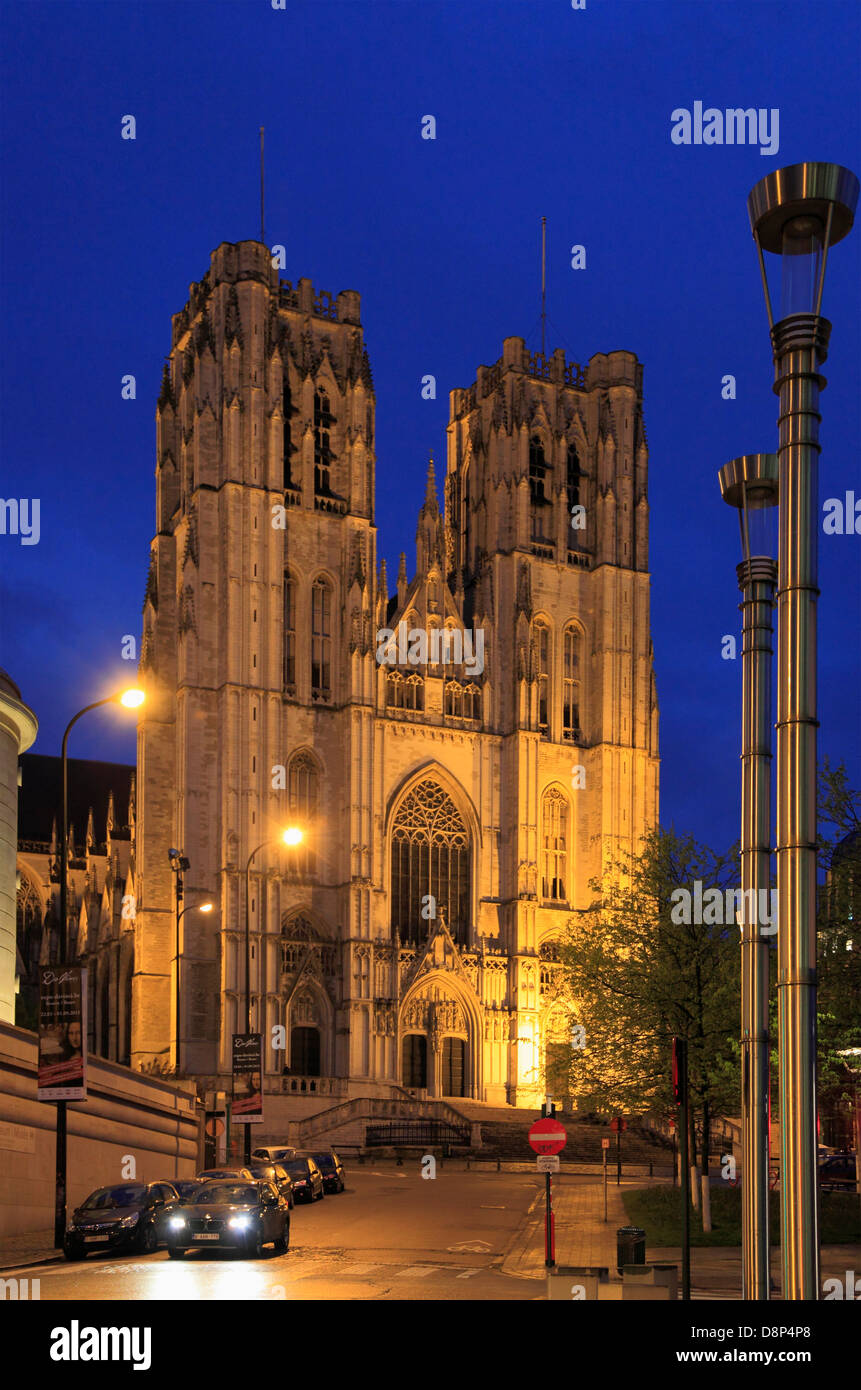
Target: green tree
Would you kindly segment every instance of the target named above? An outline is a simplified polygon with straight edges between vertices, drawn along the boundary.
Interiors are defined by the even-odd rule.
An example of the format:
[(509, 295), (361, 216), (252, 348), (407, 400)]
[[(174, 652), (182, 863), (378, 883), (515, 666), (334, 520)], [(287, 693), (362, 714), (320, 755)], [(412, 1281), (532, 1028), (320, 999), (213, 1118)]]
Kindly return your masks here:
[[(700, 1120), (704, 1161), (708, 1152), (711, 1115), (739, 1112), (740, 955), (738, 926), (725, 920), (726, 889), (738, 886), (737, 854), (718, 855), (689, 836), (658, 828), (642, 840), (641, 850), (609, 866), (602, 882), (593, 882), (594, 901), (587, 910), (573, 915), (559, 952), (561, 967), (554, 989), (567, 1006), (571, 1022), (585, 1029), (585, 1047), (568, 1049), (565, 1083), (569, 1092), (605, 1111), (674, 1113), (670, 1070), (671, 1039), (674, 1035), (687, 1039), (691, 1110)], [(684, 893), (693, 901), (698, 880), (704, 893), (715, 887), (723, 895), (719, 910), (714, 901), (704, 909), (700, 923), (684, 910)]]

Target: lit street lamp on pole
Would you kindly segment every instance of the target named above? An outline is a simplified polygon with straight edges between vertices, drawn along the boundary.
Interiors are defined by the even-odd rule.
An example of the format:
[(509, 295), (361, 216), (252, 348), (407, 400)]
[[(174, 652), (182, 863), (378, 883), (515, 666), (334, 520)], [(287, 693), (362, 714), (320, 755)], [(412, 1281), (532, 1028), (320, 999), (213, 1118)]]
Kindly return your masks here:
[[(793, 165), (770, 173), (755, 186), (748, 197), (748, 212), (758, 254), (775, 362), (774, 392), (779, 396), (779, 491), (776, 836), (778, 907), (778, 966), (782, 1295), (785, 1300), (816, 1300), (819, 1296), (819, 1255), (816, 1111), (816, 917), (817, 875), (816, 830), (816, 629), (818, 526), (819, 393), (826, 383), (819, 370), (826, 358), (831, 324), (820, 316), (828, 251), (851, 230), (859, 189), (857, 176), (841, 166), (816, 162)], [(781, 318), (775, 323), (763, 251), (781, 258)]]
[[(145, 693), (137, 688), (130, 688), (94, 702), (78, 711), (68, 724), (63, 735), (61, 750), (62, 774), (62, 835), (60, 847), (60, 918), (58, 940), (58, 964), (61, 969), (67, 965), (68, 933), (68, 846), (69, 828), (67, 743), (70, 731), (85, 714), (106, 704), (117, 703), (128, 709), (138, 708), (145, 700)], [(54, 1244), (56, 1248), (63, 1248), (66, 1224), (67, 1132), (66, 1102), (60, 1099), (57, 1103), (56, 1148), (55, 1210)], [(82, 1037), (82, 1048), (86, 1053), (87, 1039)]]
[(177, 850), (172, 848), (167, 851), (171, 868), (176, 875), (175, 882), (175, 1041), (174, 1071), (178, 1076), (181, 1071), (181, 964), (180, 925), (182, 917), (189, 911), (194, 910), (207, 914), (213, 910), (214, 904), (208, 901), (201, 904), (192, 904), (181, 909), (180, 904), (183, 900), (184, 890), (183, 874), (190, 866), (190, 861)]
[[(252, 862), (259, 851), (269, 845), (280, 842), (289, 847), (296, 847), (302, 843), (303, 833), (300, 828), (292, 826), (285, 829), (280, 836), (269, 837), (258, 845), (249, 855), (245, 870), (245, 1019), (244, 1030), (247, 1035), (251, 1032), (250, 950), (250, 873)], [(251, 1161), (251, 1124), (245, 1123), (244, 1161), (246, 1165)]]
[(768, 1094), (769, 1090), (769, 938), (763, 934), (759, 904), (769, 901), (771, 824), (771, 686), (774, 591), (777, 580), (775, 551), (778, 492), (778, 460), (775, 454), (753, 454), (733, 459), (719, 471), (722, 499), (738, 510), (743, 559), (737, 567), (743, 617), (742, 674), (741, 905), (742, 1178), (742, 1298), (768, 1301), (770, 1291)]

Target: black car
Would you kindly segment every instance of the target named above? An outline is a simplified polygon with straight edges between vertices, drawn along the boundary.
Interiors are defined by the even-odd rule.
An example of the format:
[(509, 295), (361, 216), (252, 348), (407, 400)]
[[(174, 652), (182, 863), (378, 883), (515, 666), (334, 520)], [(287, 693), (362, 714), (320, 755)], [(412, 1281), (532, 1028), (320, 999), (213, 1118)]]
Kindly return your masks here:
[(321, 1199), (325, 1196), (323, 1177), (314, 1159), (309, 1157), (299, 1157), (288, 1161), (284, 1165), (292, 1181), (294, 1197), (295, 1201), (311, 1202)]
[(200, 1189), (204, 1186), (208, 1179), (194, 1178), (196, 1179), (174, 1179), (171, 1183), (179, 1195), (180, 1205), (185, 1205), (192, 1201)]
[(319, 1150), (299, 1150), (297, 1156), (312, 1158), (321, 1172), (325, 1192), (339, 1193), (345, 1191), (345, 1169), (337, 1153), (333, 1149)]
[(856, 1186), (856, 1165), (854, 1153), (843, 1153), (827, 1158), (818, 1165), (818, 1176), (820, 1188), (822, 1192), (837, 1191), (854, 1191)]
[(255, 1180), (271, 1182), (276, 1188), (281, 1196), (286, 1197), (290, 1209), (294, 1208), (294, 1200), (292, 1180), (285, 1167), (280, 1163), (267, 1164), (263, 1163), (252, 1163), (250, 1170)]
[(277, 1253), (284, 1253), (289, 1247), (290, 1217), (288, 1204), (271, 1183), (225, 1180), (206, 1183), (188, 1205), (171, 1213), (167, 1225), (168, 1252), (171, 1258), (182, 1258), (189, 1249), (197, 1247), (231, 1248), (243, 1255), (260, 1258), (264, 1244), (272, 1242)]
[(153, 1253), (166, 1238), (164, 1223), (169, 1209), (181, 1200), (173, 1183), (163, 1182), (129, 1183), (96, 1189), (73, 1213), (64, 1236), (63, 1251), (68, 1260), (81, 1259), (93, 1251), (132, 1249), (141, 1253)]
[(249, 1168), (244, 1166), (215, 1168), (203, 1170), (197, 1174), (197, 1180), (202, 1182), (217, 1179), (228, 1179), (252, 1181), (253, 1177)]

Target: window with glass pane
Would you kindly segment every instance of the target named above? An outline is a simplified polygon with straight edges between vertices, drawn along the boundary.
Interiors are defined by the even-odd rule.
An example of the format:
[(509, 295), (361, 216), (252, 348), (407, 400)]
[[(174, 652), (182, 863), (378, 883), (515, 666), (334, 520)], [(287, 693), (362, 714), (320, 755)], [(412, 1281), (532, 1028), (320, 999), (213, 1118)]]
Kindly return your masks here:
[(331, 495), (330, 478), (330, 469), (332, 458), (330, 443), (330, 429), (334, 422), (327, 393), (321, 389), (315, 393), (314, 406), (315, 469), (315, 493), (325, 496)]
[(577, 738), (581, 735), (580, 714), (580, 674), (582, 635), (576, 627), (568, 627), (564, 635), (563, 702), (563, 733), (566, 738)]
[(544, 900), (567, 901), (567, 842), (568, 802), (560, 790), (553, 788), (544, 795), (542, 806), (542, 896)]
[(296, 673), (296, 584), (289, 574), (284, 575), (284, 639), (283, 682), (285, 689), (291, 693), (295, 693)]
[(313, 831), (318, 809), (319, 791), (318, 770), (310, 754), (302, 751), (292, 758), (288, 766), (288, 798), (290, 817), (296, 821), (305, 834), (301, 846), (285, 850), (286, 862), (301, 872), (308, 874), (315, 872), (316, 862), (312, 847)]
[(427, 915), (429, 895), (434, 899), (437, 911), (444, 910), (446, 922), (455, 940), (465, 944), (468, 939), (471, 859), (468, 833), (462, 818), (450, 796), (436, 783), (429, 779), (421, 782), (406, 795), (397, 812), (392, 831), (391, 858), (391, 926), (404, 940), (425, 941), (435, 921)]
[(543, 513), (547, 500), (545, 496), (545, 481), (547, 468), (544, 449), (540, 439), (537, 435), (530, 440), (529, 451), (529, 472), (531, 515), (531, 540), (538, 541), (544, 539)]
[(319, 699), (328, 699), (331, 695), (331, 660), (332, 638), (331, 626), (332, 598), (331, 588), (325, 580), (317, 579), (312, 590), (312, 631), (311, 674), (312, 698)]
[(290, 419), (292, 412), (292, 406), (287, 367), (284, 367), (283, 374), (282, 404), (283, 426), (283, 482), (286, 489), (296, 486), (292, 479), (291, 465), (292, 447)]
[(549, 630), (544, 624), (537, 624), (535, 630), (536, 652), (538, 666), (538, 716), (540, 730), (547, 732), (549, 724), (550, 653), (550, 637)]
[(569, 446), (567, 453), (567, 498), (569, 512), (581, 502), (580, 493), (580, 486), (581, 474), (578, 454), (573, 446)]

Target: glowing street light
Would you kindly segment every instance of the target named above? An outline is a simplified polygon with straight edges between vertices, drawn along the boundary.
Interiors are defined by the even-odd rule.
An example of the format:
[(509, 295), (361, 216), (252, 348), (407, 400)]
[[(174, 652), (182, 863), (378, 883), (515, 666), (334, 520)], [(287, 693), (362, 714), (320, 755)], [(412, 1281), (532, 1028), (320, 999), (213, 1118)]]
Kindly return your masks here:
[[(66, 966), (68, 913), (68, 839), (69, 835), (67, 742), (71, 729), (85, 714), (106, 704), (119, 703), (126, 708), (136, 708), (143, 704), (146, 694), (138, 688), (130, 688), (91, 703), (77, 712), (67, 725), (63, 735), (61, 750), (62, 776), (62, 836), (60, 848), (60, 915), (58, 949), (60, 967)], [(67, 1132), (66, 1101), (57, 1101), (55, 1214), (54, 1233), (55, 1248), (63, 1248), (66, 1224)], [(86, 1052), (86, 1039), (81, 1044)]]

